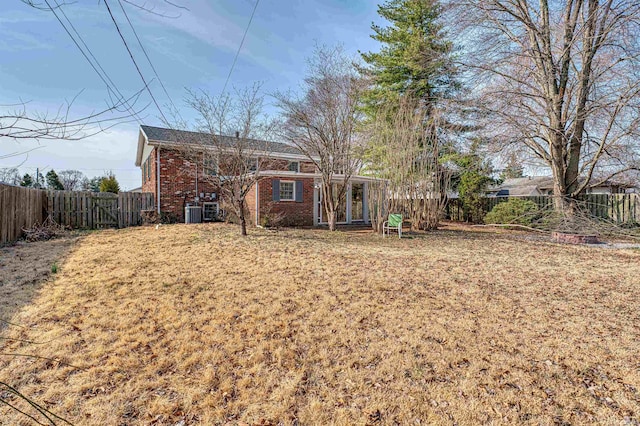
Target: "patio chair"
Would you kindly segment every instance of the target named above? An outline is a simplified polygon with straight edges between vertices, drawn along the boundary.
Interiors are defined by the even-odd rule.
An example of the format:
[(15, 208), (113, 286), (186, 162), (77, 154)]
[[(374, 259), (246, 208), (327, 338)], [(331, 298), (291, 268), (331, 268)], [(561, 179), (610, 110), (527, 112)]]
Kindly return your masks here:
[(389, 219), (383, 222), (383, 237), (390, 234), (391, 230), (397, 231), (400, 239), (402, 236), (402, 232), (403, 216), (400, 214), (389, 214), (388, 218)]

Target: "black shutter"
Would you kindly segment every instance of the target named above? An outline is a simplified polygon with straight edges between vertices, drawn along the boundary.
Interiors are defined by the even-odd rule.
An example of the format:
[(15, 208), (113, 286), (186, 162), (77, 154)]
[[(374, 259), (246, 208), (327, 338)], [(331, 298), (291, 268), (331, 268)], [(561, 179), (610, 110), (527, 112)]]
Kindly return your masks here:
[(273, 201), (278, 202), (280, 201), (280, 180), (276, 179), (272, 179), (272, 197)]
[(298, 202), (302, 202), (303, 200), (303, 181), (295, 181), (295, 201)]

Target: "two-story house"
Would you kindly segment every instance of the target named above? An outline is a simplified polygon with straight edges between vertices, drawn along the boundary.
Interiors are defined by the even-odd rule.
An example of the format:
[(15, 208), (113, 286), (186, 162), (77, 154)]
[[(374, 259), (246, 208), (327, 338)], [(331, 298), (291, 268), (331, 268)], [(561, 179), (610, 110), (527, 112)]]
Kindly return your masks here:
[[(187, 205), (202, 207), (204, 221), (214, 220), (221, 206), (220, 189), (213, 184), (214, 180), (206, 178), (208, 174), (215, 173), (225, 165), (209, 164), (205, 160), (193, 161), (192, 156), (186, 157), (183, 144), (190, 142), (201, 149), (207, 149), (204, 141), (211, 138), (209, 134), (181, 131), (142, 125), (139, 132), (136, 163), (142, 172), (142, 191), (153, 193), (157, 211), (174, 217), (179, 221), (184, 221), (184, 212)], [(262, 154), (269, 157), (268, 169), (259, 171), (260, 178), (246, 197), (251, 224), (259, 225), (265, 215), (280, 214), (283, 225), (308, 226), (325, 224), (326, 220), (322, 202), (321, 177), (314, 164), (294, 146), (276, 142), (254, 141), (269, 148)], [(365, 176), (354, 176), (350, 179), (345, 202), (338, 213), (338, 223), (348, 224), (357, 223), (369, 223), (368, 201), (368, 187), (372, 179)], [(234, 137), (221, 136), (230, 144), (234, 143)], [(344, 177), (337, 175), (335, 179), (341, 181)]]

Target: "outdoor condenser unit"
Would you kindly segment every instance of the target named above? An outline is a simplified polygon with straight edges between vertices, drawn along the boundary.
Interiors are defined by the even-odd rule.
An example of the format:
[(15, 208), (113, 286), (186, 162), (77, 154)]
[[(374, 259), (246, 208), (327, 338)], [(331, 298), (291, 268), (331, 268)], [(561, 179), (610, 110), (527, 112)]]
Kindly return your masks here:
[(202, 206), (185, 206), (185, 223), (187, 224), (202, 223)]

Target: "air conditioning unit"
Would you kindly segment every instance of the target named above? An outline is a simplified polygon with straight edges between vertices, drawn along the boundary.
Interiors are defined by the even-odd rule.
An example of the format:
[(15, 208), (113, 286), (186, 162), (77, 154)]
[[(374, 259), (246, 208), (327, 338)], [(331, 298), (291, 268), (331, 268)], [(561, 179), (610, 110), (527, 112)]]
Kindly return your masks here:
[(202, 223), (202, 206), (185, 206), (185, 223), (188, 224)]

